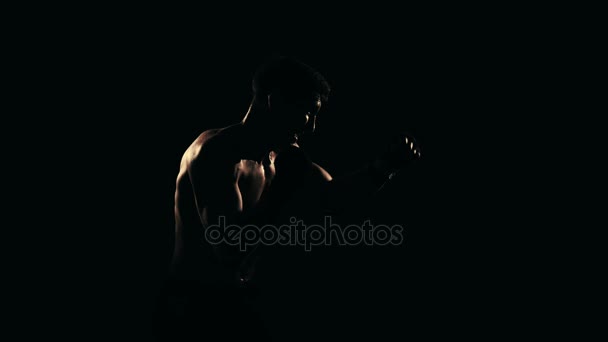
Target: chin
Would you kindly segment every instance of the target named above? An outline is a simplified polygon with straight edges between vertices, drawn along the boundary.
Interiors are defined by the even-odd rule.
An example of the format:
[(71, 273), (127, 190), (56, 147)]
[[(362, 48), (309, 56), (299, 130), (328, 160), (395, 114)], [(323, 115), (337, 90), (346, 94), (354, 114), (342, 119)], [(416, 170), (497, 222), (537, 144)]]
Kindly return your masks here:
[(292, 134), (288, 134), (281, 139), (281, 142), (286, 144), (290, 144), (297, 143), (299, 138), (297, 134), (293, 133)]
[(296, 139), (285, 139), (274, 144), (273, 150), (278, 151), (282, 150), (291, 146), (298, 146), (298, 140)]

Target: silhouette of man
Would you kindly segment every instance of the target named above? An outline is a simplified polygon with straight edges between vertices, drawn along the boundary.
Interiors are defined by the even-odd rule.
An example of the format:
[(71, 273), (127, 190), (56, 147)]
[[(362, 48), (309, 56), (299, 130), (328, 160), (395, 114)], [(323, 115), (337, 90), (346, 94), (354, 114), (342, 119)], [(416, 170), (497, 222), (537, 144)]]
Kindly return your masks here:
[[(305, 197), (308, 211), (329, 212), (371, 195), (397, 171), (421, 155), (413, 137), (399, 136), (382, 155), (349, 176), (334, 180), (326, 170), (310, 160), (298, 145), (298, 139), (305, 133), (314, 132), (317, 115), (330, 94), (330, 87), (322, 75), (307, 65), (292, 58), (280, 57), (258, 68), (253, 79), (253, 97), (248, 111), (242, 121), (227, 127), (204, 131), (190, 146), (183, 155), (176, 183), (175, 202), (175, 247), (172, 265), (167, 312), (172, 322), (169, 338), (186, 340), (200, 336), (221, 336), (223, 340), (247, 338), (269, 338), (263, 324), (248, 303), (248, 284), (254, 278), (252, 269), (259, 250), (240, 251), (237, 246), (225, 244), (209, 244), (205, 239), (206, 228), (222, 219), (226, 225), (238, 225), (276, 223), (290, 201)], [(265, 258), (284, 258), (285, 256), (269, 254)]]

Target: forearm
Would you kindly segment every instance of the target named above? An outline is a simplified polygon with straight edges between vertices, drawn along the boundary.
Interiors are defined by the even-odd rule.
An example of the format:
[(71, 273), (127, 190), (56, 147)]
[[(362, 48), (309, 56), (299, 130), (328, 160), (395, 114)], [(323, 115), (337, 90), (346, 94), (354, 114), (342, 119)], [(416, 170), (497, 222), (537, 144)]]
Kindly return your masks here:
[(335, 178), (328, 184), (325, 194), (325, 206), (330, 213), (340, 213), (353, 208), (364, 206), (372, 201), (377, 192), (389, 181), (396, 172), (388, 167), (383, 161), (373, 161), (365, 165), (353, 172), (344, 176)]

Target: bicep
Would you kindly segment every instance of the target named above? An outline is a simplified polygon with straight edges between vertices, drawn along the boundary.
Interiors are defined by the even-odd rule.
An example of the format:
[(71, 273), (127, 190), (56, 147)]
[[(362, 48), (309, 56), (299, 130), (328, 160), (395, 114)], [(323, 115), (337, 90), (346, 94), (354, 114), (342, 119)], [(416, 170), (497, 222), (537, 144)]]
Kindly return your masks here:
[(319, 165), (313, 162), (312, 164), (313, 166), (313, 171), (316, 177), (317, 178), (323, 182), (328, 182), (332, 181), (332, 177), (329, 173), (329, 172)]

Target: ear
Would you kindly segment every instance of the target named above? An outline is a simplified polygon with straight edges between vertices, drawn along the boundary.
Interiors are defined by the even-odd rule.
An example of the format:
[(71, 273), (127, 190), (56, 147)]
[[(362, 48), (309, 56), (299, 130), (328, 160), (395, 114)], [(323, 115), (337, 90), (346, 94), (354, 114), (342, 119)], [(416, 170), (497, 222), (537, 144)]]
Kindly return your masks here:
[(271, 110), (272, 108), (271, 104), (273, 96), (272, 97), (272, 93), (271, 93), (267, 95), (267, 106), (268, 110)]

